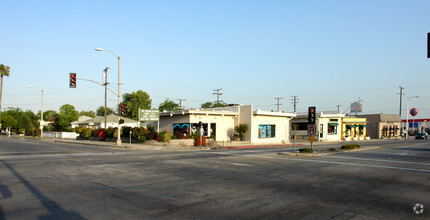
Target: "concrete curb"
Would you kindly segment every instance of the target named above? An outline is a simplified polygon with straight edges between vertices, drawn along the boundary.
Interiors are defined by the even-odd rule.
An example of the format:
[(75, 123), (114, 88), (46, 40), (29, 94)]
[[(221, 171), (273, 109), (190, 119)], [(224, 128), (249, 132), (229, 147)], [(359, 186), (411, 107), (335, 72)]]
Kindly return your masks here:
[(327, 153), (291, 153), (287, 152), (283, 153), (278, 153), (278, 155), (289, 156), (306, 157), (314, 157), (331, 155), (339, 153), (344, 153), (361, 151), (370, 150), (379, 149), (382, 147), (365, 147), (367, 148), (363, 148), (351, 150), (339, 150)]
[(134, 144), (124, 143), (120, 146), (117, 146), (116, 143), (112, 142), (106, 142), (90, 141), (68, 140), (54, 140), (54, 142), (71, 144), (86, 145), (99, 146), (117, 148), (127, 149), (140, 150), (155, 150), (176, 151), (193, 151), (206, 150), (210, 150), (210, 148), (206, 147), (202, 147), (201, 149), (198, 147), (192, 147), (170, 146), (162, 146), (152, 145)]

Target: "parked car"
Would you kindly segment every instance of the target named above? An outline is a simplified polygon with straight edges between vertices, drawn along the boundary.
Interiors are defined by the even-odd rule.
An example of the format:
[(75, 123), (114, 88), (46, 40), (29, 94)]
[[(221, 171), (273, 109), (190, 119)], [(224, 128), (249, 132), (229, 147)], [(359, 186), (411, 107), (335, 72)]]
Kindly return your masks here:
[(416, 140), (421, 139), (426, 139), (427, 141), (428, 137), (428, 134), (426, 133), (418, 133), (415, 137)]

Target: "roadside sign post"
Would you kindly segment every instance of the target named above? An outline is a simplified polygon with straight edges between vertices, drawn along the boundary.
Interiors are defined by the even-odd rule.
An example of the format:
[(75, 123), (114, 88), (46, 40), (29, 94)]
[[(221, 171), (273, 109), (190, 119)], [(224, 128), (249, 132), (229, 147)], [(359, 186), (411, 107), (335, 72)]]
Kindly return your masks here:
[(295, 153), (295, 147), (297, 136), (297, 134), (294, 134), (293, 143), (293, 153)]
[(313, 142), (316, 140), (314, 136), (313, 136), (316, 132), (316, 125), (314, 124), (309, 124), (307, 130), (308, 135), (310, 135), (310, 138), (309, 136), (308, 140), (311, 144), (311, 149), (313, 149)]
[(313, 135), (309, 137), (308, 140), (311, 144), (311, 148), (313, 151), (313, 142), (316, 140), (314, 136)]

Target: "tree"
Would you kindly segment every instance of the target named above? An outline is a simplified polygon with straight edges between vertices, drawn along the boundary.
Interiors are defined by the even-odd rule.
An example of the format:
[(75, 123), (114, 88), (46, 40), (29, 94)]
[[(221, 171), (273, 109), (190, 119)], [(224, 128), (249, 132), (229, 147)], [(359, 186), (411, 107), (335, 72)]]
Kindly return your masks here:
[(2, 121), (2, 126), (10, 128), (17, 127), (18, 123), (18, 121), (9, 115), (4, 115), (2, 118), (1, 123)]
[(166, 98), (164, 102), (159, 105), (159, 111), (161, 112), (166, 111), (170, 111), (179, 110), (180, 108), (179, 109), (179, 104), (176, 103), (171, 100), (170, 100)]
[(239, 134), (241, 141), (243, 141), (243, 137), (244, 135), (248, 130), (248, 125), (246, 124), (240, 124), (234, 128), (237, 133), (239, 133)]
[[(104, 116), (105, 110), (104, 106), (101, 106), (97, 108), (96, 112), (96, 116)], [(115, 111), (112, 109), (108, 107), (106, 109), (107, 115), (114, 114), (115, 114)]]
[[(206, 102), (202, 104), (201, 103), (201, 108), (217, 108), (218, 106), (217, 102)], [(220, 102), (219, 105), (219, 107), (224, 107), (228, 106), (228, 104)]]
[(71, 122), (78, 120), (78, 113), (73, 106), (69, 104), (66, 104), (60, 107), (60, 108), (58, 124), (57, 123), (56, 129), (57, 129), (61, 131), (66, 131), (69, 127)]
[(87, 111), (81, 110), (83, 111), (79, 112), (79, 116), (87, 116), (93, 118), (97, 117), (96, 116), (96, 113), (95, 112), (90, 110), (91, 111)]
[(39, 124), (40, 123), (36, 123), (39, 118), (37, 118), (35, 114), (31, 111), (28, 110), (24, 112), (23, 111), (18, 121), (18, 125), (19, 129), (23, 129), (27, 131), (33, 130), (35, 128), (35, 124)]
[(3, 121), (3, 117), (5, 117), (10, 116), (12, 119), (16, 120), (16, 124), (14, 123), (9, 124), (7, 127), (8, 127), (12, 130), (17, 131), (19, 128), (19, 121), (21, 118), (23, 114), (23, 111), (19, 108), (9, 107), (4, 113), (3, 111), (2, 123)]
[(44, 121), (48, 121), (52, 123), (53, 123), (58, 120), (59, 115), (56, 111), (52, 110), (47, 110), (49, 111), (45, 111), (43, 117)]
[(10, 67), (8, 66), (6, 66), (2, 64), (0, 64), (0, 71), (1, 79), (0, 96), (0, 118), (1, 116), (2, 109), (1, 106), (2, 95), (3, 85), (3, 76), (5, 76), (9, 77), (10, 71)]
[(126, 106), (127, 110), (126, 109), (125, 117), (130, 118), (136, 120), (138, 120), (138, 109), (151, 109), (151, 105), (152, 101), (148, 93), (141, 91), (143, 90), (138, 90), (137, 92), (127, 93), (126, 92), (123, 96), (123, 102)]

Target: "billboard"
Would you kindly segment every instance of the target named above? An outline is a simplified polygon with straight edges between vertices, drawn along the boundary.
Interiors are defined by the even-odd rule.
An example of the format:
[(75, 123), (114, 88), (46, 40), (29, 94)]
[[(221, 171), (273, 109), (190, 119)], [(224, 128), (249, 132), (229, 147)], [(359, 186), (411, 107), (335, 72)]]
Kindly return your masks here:
[(350, 110), (351, 108), (351, 113), (357, 113), (362, 112), (363, 102), (364, 101), (360, 100), (359, 101), (352, 103), (351, 102)]

